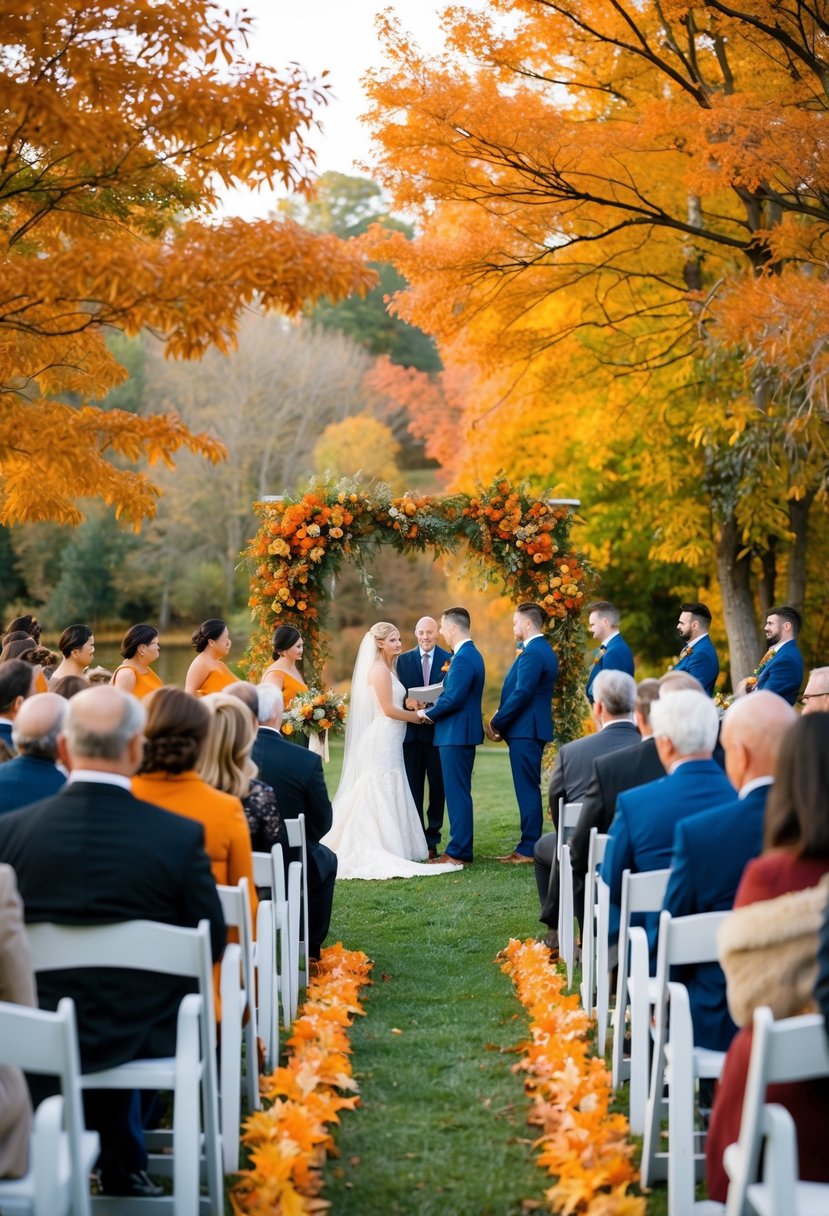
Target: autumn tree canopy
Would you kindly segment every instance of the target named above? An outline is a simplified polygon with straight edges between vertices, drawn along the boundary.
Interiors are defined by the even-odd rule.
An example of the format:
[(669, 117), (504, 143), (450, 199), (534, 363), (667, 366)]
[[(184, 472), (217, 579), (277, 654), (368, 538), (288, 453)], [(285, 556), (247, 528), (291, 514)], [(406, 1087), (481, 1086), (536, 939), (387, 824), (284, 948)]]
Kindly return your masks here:
[(166, 461), (182, 445), (217, 461), (223, 449), (211, 436), (189, 433), (173, 413), (145, 417), (91, 406), (127, 374), (103, 340), (110, 329), (133, 335), (145, 327), (161, 337), (170, 357), (195, 359), (210, 347), (231, 348), (241, 312), (252, 303), (293, 314), (320, 294), (335, 299), (369, 288), (374, 278), (359, 252), (332, 234), (310, 233), (288, 218), (250, 223), (213, 216), (220, 187), (281, 184), (296, 191), (306, 188), (313, 157), (306, 142), (326, 93), (295, 66), (282, 73), (247, 59), (245, 43), (252, 19), (243, 12), (235, 16), (205, 0), (5, 0), (0, 31), (0, 473), (0, 524), (27, 519), (78, 520), (77, 498), (97, 494), (135, 524), (153, 512), (157, 490), (146, 476), (124, 466), (141, 458)]
[(490, 475), (494, 466), (549, 482), (552, 465), (563, 489), (587, 500), (592, 527), (607, 525), (605, 560), (621, 562), (633, 529), (649, 531), (651, 555), (686, 565), (721, 586), (734, 674), (746, 674), (759, 655), (754, 608), (781, 595), (801, 605), (805, 595), (808, 525), (818, 512), (824, 530), (827, 468), (827, 239), (829, 235), (829, 40), (824, 9), (803, 2), (696, 0), (493, 0), (482, 13), (455, 6), (444, 15), (446, 51), (434, 59), (421, 54), (389, 16), (380, 19), (388, 66), (374, 76), (372, 118), (382, 158), (382, 179), (396, 205), (418, 215), (422, 231), (416, 242), (376, 234), (412, 287), (397, 302), (402, 315), (437, 334), (444, 363), (475, 369), (477, 377), (453, 443), (455, 484)]

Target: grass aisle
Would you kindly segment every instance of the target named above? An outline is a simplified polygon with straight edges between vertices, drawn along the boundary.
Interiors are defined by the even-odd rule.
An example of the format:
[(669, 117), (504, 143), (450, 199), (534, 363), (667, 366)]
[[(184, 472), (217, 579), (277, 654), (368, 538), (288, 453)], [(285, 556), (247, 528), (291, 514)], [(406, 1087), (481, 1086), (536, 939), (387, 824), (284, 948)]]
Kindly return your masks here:
[[(469, 1216), (511, 1216), (521, 1212), (523, 1199), (540, 1200), (549, 1180), (534, 1164), (521, 1079), (510, 1071), (517, 1057), (509, 1050), (526, 1036), (528, 1023), (509, 982), (492, 960), (510, 938), (540, 935), (533, 867), (502, 866), (493, 858), (515, 847), (517, 819), (506, 748), (479, 748), (473, 783), (475, 810), (475, 866), (451, 876), (406, 880), (337, 883), (331, 941), (341, 939), (346, 947), (363, 950), (374, 960), (373, 987), (365, 991), (366, 1016), (352, 1027), (353, 1063), (363, 1105), (345, 1115), (336, 1136), (341, 1155), (326, 1164), (324, 1193), (338, 1216), (378, 1213)], [(326, 773), (332, 792), (337, 783), (340, 749)]]

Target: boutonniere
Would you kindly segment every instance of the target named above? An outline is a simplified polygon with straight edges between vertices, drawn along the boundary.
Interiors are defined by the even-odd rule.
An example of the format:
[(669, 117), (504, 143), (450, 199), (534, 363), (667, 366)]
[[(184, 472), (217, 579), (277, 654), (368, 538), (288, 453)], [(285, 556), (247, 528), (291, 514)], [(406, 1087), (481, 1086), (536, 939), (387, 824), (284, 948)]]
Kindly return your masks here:
[(769, 649), (763, 656), (754, 671), (753, 675), (758, 676), (766, 665), (774, 658), (777, 652), (773, 649)]
[(441, 668), (441, 673), (444, 674), (449, 671), (450, 666), (451, 662), (451, 658), (445, 662)]
[(689, 644), (683, 647), (680, 653), (678, 661), (682, 661), (686, 657), (692, 653), (692, 648)]

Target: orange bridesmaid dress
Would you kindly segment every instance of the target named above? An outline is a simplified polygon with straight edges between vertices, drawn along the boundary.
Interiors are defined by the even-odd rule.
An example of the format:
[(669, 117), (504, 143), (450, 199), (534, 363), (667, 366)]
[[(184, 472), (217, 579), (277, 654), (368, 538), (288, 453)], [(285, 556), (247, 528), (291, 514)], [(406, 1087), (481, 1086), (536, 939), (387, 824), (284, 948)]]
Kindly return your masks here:
[(228, 668), (224, 662), (219, 661), (217, 668), (211, 670), (201, 687), (196, 692), (195, 696), (205, 696), (210, 694), (220, 692), (230, 684), (238, 682), (239, 678)]
[(284, 673), (283, 684), (282, 688), (283, 694), (284, 705), (286, 709), (290, 706), (291, 702), (298, 693), (308, 691), (308, 686), (302, 682), (297, 680), (288, 673)]
[(144, 673), (140, 672), (129, 663), (123, 663), (114, 671), (112, 679), (113, 684), (118, 672), (123, 669), (128, 669), (132, 671), (136, 680), (135, 688), (132, 693), (137, 699), (142, 699), (158, 688), (163, 687), (163, 682), (155, 672), (150, 670)]

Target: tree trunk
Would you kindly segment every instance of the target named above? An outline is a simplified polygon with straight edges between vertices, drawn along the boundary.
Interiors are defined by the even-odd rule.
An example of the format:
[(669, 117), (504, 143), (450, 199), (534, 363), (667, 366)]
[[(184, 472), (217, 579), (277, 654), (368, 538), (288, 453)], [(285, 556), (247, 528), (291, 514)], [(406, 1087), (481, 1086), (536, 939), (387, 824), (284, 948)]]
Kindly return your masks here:
[(768, 548), (761, 555), (761, 562), (762, 572), (758, 582), (758, 592), (761, 620), (765, 620), (771, 607), (775, 604), (776, 588), (776, 560), (777, 538), (773, 536), (768, 536)]
[(809, 515), (815, 492), (811, 491), (803, 499), (789, 501), (788, 508), (790, 526), (793, 536), (788, 566), (787, 595), (787, 604), (802, 614), (805, 600), (807, 543)]
[(740, 681), (752, 673), (762, 653), (756, 624), (754, 604), (750, 584), (750, 558), (748, 554), (737, 557), (743, 547), (735, 517), (731, 516), (721, 524), (716, 543), (716, 558), (718, 578), (721, 590), (725, 624), (729, 645), (732, 688), (736, 688)]

